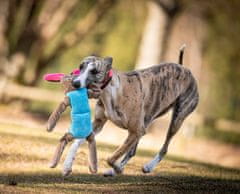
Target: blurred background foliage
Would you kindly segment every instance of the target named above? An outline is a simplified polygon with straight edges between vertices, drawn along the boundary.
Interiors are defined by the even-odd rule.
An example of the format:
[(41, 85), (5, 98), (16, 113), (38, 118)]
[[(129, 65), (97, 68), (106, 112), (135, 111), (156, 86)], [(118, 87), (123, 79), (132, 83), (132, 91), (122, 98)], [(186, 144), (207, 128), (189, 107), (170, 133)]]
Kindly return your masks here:
[(239, 12), (240, 6), (240, 2), (236, 0), (226, 1), (221, 0), (216, 3), (212, 2), (212, 4), (209, 8), (208, 16), (207, 20), (208, 26), (208, 30), (206, 42), (204, 55), (206, 55), (206, 59), (209, 67), (207, 70), (211, 71), (212, 79), (209, 79), (209, 84), (207, 106), (210, 111), (206, 111), (206, 113), (216, 117), (222, 117), (235, 120), (240, 120), (240, 76), (240, 51), (239, 53), (240, 47), (240, 38), (239, 34), (240, 30), (240, 21), (239, 23), (240, 16)]
[[(155, 62), (168, 61), (176, 62), (178, 55), (176, 51), (182, 43), (188, 42), (186, 53), (185, 63), (194, 73), (198, 80), (201, 96), (198, 112), (209, 120), (226, 119), (233, 121), (240, 121), (240, 52), (240, 35), (240, 1), (236, 0), (205, 0), (201, 1), (193, 0), (92, 0), (50, 0), (0, 0), (0, 97), (3, 103), (9, 103), (17, 99), (3, 94), (9, 83), (15, 83), (22, 86), (28, 86), (51, 89), (59, 89), (59, 85), (42, 82), (42, 75), (47, 72), (68, 72), (77, 67), (83, 57), (93, 54), (104, 56), (112, 56), (114, 60), (113, 67), (119, 70), (126, 71), (136, 68), (141, 58), (141, 53), (154, 52), (158, 53)], [(34, 101), (27, 101), (27, 105), (36, 111), (41, 112), (45, 109), (52, 110), (53, 103), (47, 104)], [(144, 45), (143, 43), (147, 35), (152, 33), (153, 43)], [(149, 28), (151, 24), (155, 21), (158, 27)], [(177, 39), (179, 43), (174, 43), (172, 48), (170, 42)], [(192, 30), (197, 31), (191, 36), (187, 35)], [(198, 41), (195, 51), (193, 45), (194, 41)], [(154, 57), (144, 58), (150, 62)], [(200, 67), (200, 71), (193, 70), (198, 66)], [(199, 32), (203, 38), (197, 39)], [(168, 57), (167, 53), (172, 53), (173, 57)], [(202, 59), (196, 62), (197, 55)], [(188, 20), (181, 19), (186, 15)], [(174, 26), (180, 26), (177, 31)], [(186, 39), (180, 38), (185, 35)], [(201, 25), (195, 22), (200, 21)]]

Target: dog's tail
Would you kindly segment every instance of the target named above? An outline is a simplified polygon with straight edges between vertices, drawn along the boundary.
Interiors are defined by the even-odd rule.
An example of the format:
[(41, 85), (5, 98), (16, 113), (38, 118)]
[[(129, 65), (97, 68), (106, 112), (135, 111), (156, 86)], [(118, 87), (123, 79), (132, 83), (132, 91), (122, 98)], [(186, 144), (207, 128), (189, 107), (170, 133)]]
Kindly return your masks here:
[(184, 50), (186, 48), (186, 44), (184, 44), (180, 47), (179, 52), (180, 50), (179, 57), (179, 64), (182, 65), (183, 64), (183, 60)]

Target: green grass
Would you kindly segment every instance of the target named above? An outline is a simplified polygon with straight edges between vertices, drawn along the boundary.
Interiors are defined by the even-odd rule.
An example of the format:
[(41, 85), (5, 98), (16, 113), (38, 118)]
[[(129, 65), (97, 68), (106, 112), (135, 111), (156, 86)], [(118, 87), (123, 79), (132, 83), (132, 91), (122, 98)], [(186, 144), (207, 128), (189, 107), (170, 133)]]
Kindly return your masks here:
[(63, 132), (46, 133), (44, 129), (36, 129), (14, 125), (0, 124), (0, 193), (238, 193), (240, 189), (240, 169), (235, 169), (227, 168), (173, 156), (167, 156), (158, 166), (153, 173), (146, 175), (141, 173), (141, 167), (154, 156), (154, 152), (147, 150), (138, 150), (136, 157), (132, 159), (126, 167), (124, 174), (111, 178), (106, 178), (101, 175), (108, 166), (105, 161), (107, 157), (111, 155), (116, 148), (116, 146), (98, 142), (99, 170), (99, 175), (92, 175), (88, 174), (87, 158), (88, 154), (87, 145), (81, 147), (77, 156), (73, 169), (73, 173), (70, 177), (63, 178), (61, 174), (62, 163), (55, 169), (49, 169), (48, 164), (53, 154), (57, 143)]

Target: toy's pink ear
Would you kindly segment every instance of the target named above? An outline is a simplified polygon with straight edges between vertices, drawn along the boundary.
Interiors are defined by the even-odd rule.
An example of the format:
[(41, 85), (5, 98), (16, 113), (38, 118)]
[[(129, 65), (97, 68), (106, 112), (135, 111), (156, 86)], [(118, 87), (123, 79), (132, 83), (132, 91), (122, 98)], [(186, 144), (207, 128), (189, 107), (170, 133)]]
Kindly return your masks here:
[(51, 74), (45, 74), (43, 77), (44, 80), (51, 82), (60, 82), (62, 77), (66, 74), (60, 73), (53, 73)]
[(80, 70), (78, 69), (74, 69), (72, 72), (73, 75), (79, 75), (80, 74)]

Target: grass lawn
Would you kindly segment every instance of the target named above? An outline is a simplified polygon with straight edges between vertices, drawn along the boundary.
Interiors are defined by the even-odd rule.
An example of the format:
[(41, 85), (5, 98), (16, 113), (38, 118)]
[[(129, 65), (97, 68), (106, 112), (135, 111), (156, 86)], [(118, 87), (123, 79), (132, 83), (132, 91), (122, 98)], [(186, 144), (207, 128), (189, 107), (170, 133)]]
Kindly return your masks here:
[(61, 176), (62, 161), (56, 169), (49, 169), (48, 164), (54, 152), (59, 138), (61, 137), (62, 133), (56, 132), (50, 134), (41, 129), (36, 129), (14, 125), (0, 124), (0, 193), (240, 193), (240, 169), (233, 169), (187, 160), (183, 158), (168, 156), (160, 163), (153, 173), (146, 175), (141, 173), (141, 167), (154, 156), (153, 152), (146, 150), (138, 150), (137, 156), (130, 161), (125, 170), (124, 175), (120, 175), (116, 177), (105, 178), (101, 175), (108, 167), (105, 161), (107, 157), (111, 155), (116, 146), (106, 144), (98, 143), (99, 171), (99, 175), (92, 175), (88, 174), (87, 158), (88, 154), (87, 146), (85, 145), (80, 149), (73, 168), (73, 174), (65, 178)]

